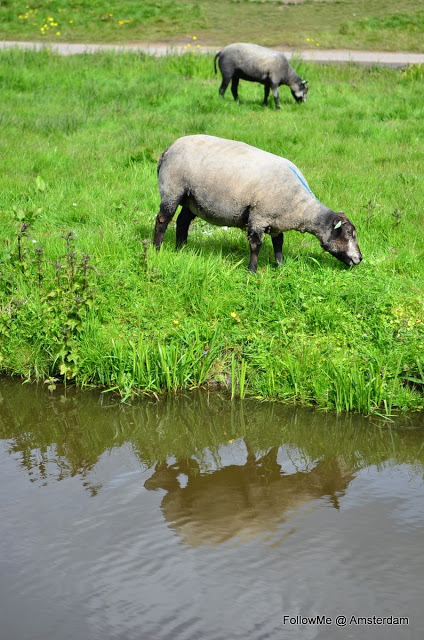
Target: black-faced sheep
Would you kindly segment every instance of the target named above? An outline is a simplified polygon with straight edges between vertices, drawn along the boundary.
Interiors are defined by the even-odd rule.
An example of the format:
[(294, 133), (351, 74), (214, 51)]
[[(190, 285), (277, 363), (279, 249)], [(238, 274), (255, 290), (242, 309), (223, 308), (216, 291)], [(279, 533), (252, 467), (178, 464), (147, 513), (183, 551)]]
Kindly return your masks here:
[(238, 84), (240, 79), (264, 84), (264, 101), (262, 105), (266, 106), (270, 90), (272, 90), (276, 109), (280, 109), (278, 87), (283, 84), (289, 85), (293, 96), (297, 102), (305, 102), (308, 90), (307, 81), (302, 80), (298, 74), (293, 70), (285, 56), (280, 52), (254, 44), (242, 43), (235, 43), (227, 46), (217, 53), (214, 60), (215, 74), (217, 58), (222, 77), (222, 82), (219, 90), (220, 96), (224, 95), (230, 81), (232, 82), (231, 89), (234, 99), (238, 101)]
[(215, 225), (235, 227), (247, 230), (250, 247), (250, 270), (255, 272), (264, 232), (271, 235), (277, 265), (282, 263), (283, 231), (295, 230), (311, 233), (318, 238), (323, 248), (337, 258), (350, 266), (359, 264), (362, 259), (356, 236), (355, 227), (342, 212), (335, 212), (317, 200), (310, 189), (301, 171), (289, 160), (240, 142), (204, 135), (192, 135), (178, 139), (162, 153), (158, 167), (159, 190), (161, 198), (160, 209), (157, 215), (154, 234), (154, 244), (159, 250), (168, 225), (175, 213), (178, 206), (182, 206), (176, 225), (176, 243), (178, 248), (186, 244), (190, 222), (197, 216)]

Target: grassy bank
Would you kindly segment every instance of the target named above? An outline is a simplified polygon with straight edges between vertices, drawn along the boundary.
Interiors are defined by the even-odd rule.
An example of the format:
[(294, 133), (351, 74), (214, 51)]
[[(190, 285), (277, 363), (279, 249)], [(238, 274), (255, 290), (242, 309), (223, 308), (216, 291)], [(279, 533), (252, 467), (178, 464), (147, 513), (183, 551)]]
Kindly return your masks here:
[[(7, 39), (82, 42), (129, 42), (162, 40), (166, 42), (185, 42), (192, 45), (211, 44), (219, 46), (242, 39), (270, 46), (315, 47), (423, 51), (424, 11), (421, 0), (338, 0), (308, 0), (296, 3), (274, 0), (207, 0), (176, 3), (168, 0), (50, 0), (39, 2), (16, 0), (1, 0), (0, 5), (0, 38)], [(197, 39), (193, 44), (193, 36)]]
[[(240, 84), (241, 106), (220, 97), (211, 57), (191, 55), (158, 59), (133, 54), (57, 57), (51, 54), (10, 51), (0, 54), (0, 77), (3, 107), (0, 115), (2, 167), (0, 182), (0, 367), (5, 372), (44, 380), (64, 375), (82, 385), (95, 384), (118, 389), (124, 396), (136, 391), (154, 392), (219, 383), (227, 384), (234, 394), (294, 400), (344, 410), (391, 412), (393, 408), (423, 408), (424, 266), (422, 151), (423, 104), (417, 86), (423, 80), (420, 68), (402, 71), (377, 68), (294, 65), (311, 84), (307, 104), (295, 105), (287, 87), (280, 88), (281, 111), (260, 108), (262, 89), (254, 84)], [(269, 238), (261, 250), (258, 275), (247, 273), (248, 244), (242, 231), (213, 228), (200, 221), (193, 223), (186, 250), (174, 252), (175, 224), (169, 227), (161, 253), (154, 252), (150, 243), (158, 202), (156, 167), (159, 154), (179, 135), (203, 133), (238, 139), (291, 159), (302, 169), (318, 199), (336, 210), (343, 210), (356, 224), (364, 262), (352, 270), (322, 251), (314, 237), (293, 232), (286, 234), (284, 269), (274, 270)]]

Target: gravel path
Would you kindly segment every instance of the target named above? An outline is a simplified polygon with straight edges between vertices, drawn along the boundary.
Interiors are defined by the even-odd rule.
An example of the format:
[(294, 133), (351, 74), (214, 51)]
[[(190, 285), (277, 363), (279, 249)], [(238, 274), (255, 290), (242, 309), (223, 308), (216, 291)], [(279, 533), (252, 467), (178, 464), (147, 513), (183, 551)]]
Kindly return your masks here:
[[(380, 52), (374, 51), (309, 49), (290, 51), (284, 48), (274, 47), (283, 52), (289, 59), (293, 56), (300, 57), (306, 61), (313, 61), (321, 63), (329, 63), (352, 62), (367, 65), (382, 65), (394, 67), (405, 67), (411, 64), (424, 64), (424, 54), (411, 52)], [(142, 43), (122, 45), (100, 44), (78, 44), (34, 42), (0, 41), (0, 49), (15, 47), (39, 50), (45, 46), (62, 55), (69, 55), (113, 50), (122, 51), (137, 51), (159, 56), (169, 53), (185, 53), (184, 45), (173, 45), (157, 43)], [(208, 47), (202, 46), (192, 50), (208, 53), (219, 51), (219, 47)]]

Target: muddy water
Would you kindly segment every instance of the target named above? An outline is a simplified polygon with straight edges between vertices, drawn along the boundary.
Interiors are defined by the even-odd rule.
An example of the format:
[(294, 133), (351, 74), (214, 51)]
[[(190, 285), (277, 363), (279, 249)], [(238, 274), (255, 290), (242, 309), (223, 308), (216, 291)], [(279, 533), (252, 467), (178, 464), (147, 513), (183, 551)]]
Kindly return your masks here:
[[(5, 640), (226, 640), (367, 638), (420, 639), (424, 638), (424, 552), (424, 420), (422, 415), (388, 424), (352, 416), (341, 417), (252, 401), (232, 402), (223, 396), (197, 393), (171, 397), (158, 402), (148, 399), (129, 405), (116, 404), (105, 394), (58, 390), (51, 396), (46, 388), (0, 380), (0, 637)], [(336, 627), (336, 616), (346, 616), (346, 626)], [(304, 620), (319, 615), (328, 620)], [(387, 619), (380, 625), (372, 616)]]

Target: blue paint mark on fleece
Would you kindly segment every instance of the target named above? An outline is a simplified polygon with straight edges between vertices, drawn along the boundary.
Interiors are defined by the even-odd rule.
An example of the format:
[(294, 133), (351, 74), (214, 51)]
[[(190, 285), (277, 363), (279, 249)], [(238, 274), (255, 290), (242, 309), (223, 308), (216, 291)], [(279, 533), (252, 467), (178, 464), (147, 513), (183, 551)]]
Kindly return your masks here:
[(289, 168), (296, 176), (309, 193), (315, 197), (313, 193), (309, 187), (304, 180), (293, 167), (289, 166)]

